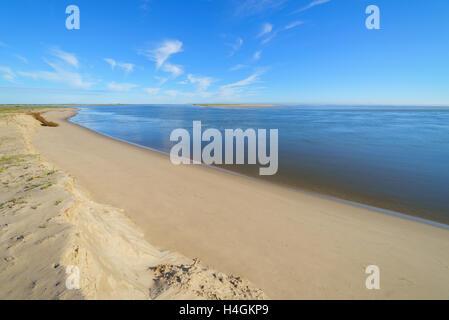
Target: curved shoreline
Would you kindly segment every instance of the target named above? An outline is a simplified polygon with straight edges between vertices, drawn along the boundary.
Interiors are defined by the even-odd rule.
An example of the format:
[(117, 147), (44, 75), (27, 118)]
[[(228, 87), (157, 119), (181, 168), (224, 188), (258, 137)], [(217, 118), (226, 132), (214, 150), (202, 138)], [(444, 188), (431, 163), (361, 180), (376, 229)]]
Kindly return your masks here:
[[(399, 212), (361, 203), (354, 201), (338, 198), (333, 196), (291, 187), (287, 185), (279, 184), (260, 179), (236, 172), (211, 165), (201, 163), (200, 166), (217, 170), (229, 174), (241, 177), (262, 183), (288, 189), (297, 192), (325, 199), (344, 203), (353, 206), (370, 210), (375, 212), (394, 216), (414, 221), (449, 230), (449, 225), (435, 221)], [(75, 125), (81, 128), (110, 139), (120, 142), (163, 155), (168, 157), (169, 153), (158, 150), (153, 148), (128, 141), (124, 139), (117, 138), (103, 133), (98, 132), (69, 120), (77, 115), (78, 111), (74, 114), (69, 116), (63, 120)]]
[[(243, 278), (225, 274), (209, 268), (196, 259), (192, 260), (178, 253), (157, 248), (145, 241), (143, 235), (121, 209), (92, 201), (67, 171), (58, 169), (35, 149), (31, 136), (41, 127), (37, 120), (20, 111), (0, 118), (0, 132), (2, 137), (0, 152), (3, 156), (0, 162), (0, 174), (2, 181), (0, 197), (0, 258), (0, 299), (59, 299), (66, 300), (83, 299), (92, 300), (115, 299), (151, 300), (158, 299), (267, 299), (266, 295)], [(77, 273), (79, 282), (66, 275), (68, 271)]]
[[(69, 117), (67, 112), (48, 112), (46, 117), (61, 124), (58, 128), (40, 128), (33, 141), (40, 152), (58, 166), (70, 172), (95, 201), (124, 209), (129, 218), (143, 231), (146, 240), (150, 243), (190, 257), (199, 257), (205, 264), (228, 273), (241, 275), (274, 299), (378, 299), (429, 298), (444, 299), (448, 290), (449, 230), (386, 214), (375, 214), (370, 210), (246, 178), (199, 166), (174, 167), (165, 155), (110, 138), (62, 119)], [(377, 264), (382, 270), (382, 291), (365, 290), (364, 284), (366, 279), (365, 266)]]

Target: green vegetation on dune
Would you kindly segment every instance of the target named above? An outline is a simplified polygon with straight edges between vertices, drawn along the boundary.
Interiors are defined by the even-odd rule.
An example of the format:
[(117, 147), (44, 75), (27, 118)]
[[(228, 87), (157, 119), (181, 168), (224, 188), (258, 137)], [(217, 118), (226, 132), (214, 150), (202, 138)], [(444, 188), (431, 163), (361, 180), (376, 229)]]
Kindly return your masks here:
[(51, 127), (56, 127), (60, 126), (56, 123), (51, 121), (47, 121), (41, 114), (48, 110), (59, 109), (66, 109), (63, 107), (48, 106), (30, 107), (17, 106), (9, 107), (0, 107), (0, 115), (8, 117), (8, 115), (19, 113), (27, 114), (32, 116), (41, 123), (42, 126)]
[(52, 109), (63, 108), (65, 107), (46, 106), (38, 106), (34, 107), (28, 106), (0, 106), (0, 113), (5, 112), (3, 113), (10, 112), (30, 112), (34, 110)]

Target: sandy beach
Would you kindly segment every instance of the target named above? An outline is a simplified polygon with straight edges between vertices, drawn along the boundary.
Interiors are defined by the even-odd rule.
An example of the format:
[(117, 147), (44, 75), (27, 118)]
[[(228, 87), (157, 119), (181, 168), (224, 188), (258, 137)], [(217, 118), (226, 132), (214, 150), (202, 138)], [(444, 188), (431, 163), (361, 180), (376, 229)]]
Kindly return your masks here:
[[(60, 225), (53, 231), (47, 230), (46, 237), (63, 237), (68, 243), (59, 242), (61, 247), (30, 247), (27, 252), (50, 257), (65, 256), (60, 265), (78, 265), (89, 276), (83, 278), (84, 294), (77, 298), (159, 298), (163, 299), (189, 297), (204, 299), (218, 298), (235, 299), (268, 297), (277, 299), (449, 299), (449, 230), (381, 213), (200, 166), (174, 166), (167, 156), (106, 137), (66, 121), (76, 111), (49, 111), (44, 114), (46, 119), (61, 124), (56, 128), (41, 127), (31, 116), (20, 115), (16, 122), (28, 153), (38, 155), (35, 165), (56, 171), (66, 183), (53, 182), (50, 203), (53, 210), (47, 212), (57, 216), (61, 210), (53, 209), (55, 201), (68, 198), (61, 206), (69, 210), (66, 218), (67, 230)], [(0, 270), (0, 283), (8, 283), (10, 292), (3, 285), (0, 295), (6, 297), (19, 282), (30, 299), (37, 296), (30, 287), (31, 279), (21, 279), (18, 275), (25, 267), (17, 259), (6, 262), (5, 258), (10, 256), (8, 246), (1, 248), (3, 266)], [(195, 266), (192, 258), (199, 258), (203, 267), (195, 269), (195, 277), (187, 276), (190, 291), (175, 286), (173, 282), (165, 281), (163, 290), (154, 284), (155, 274), (148, 274), (148, 268), (162, 274), (182, 264)], [(381, 273), (381, 290), (367, 290), (365, 268), (370, 265), (378, 265)], [(56, 275), (48, 270), (40, 275), (44, 284), (65, 281), (63, 269)], [(219, 270), (229, 285), (216, 284), (213, 270)], [(21, 231), (30, 236), (35, 232), (23, 224)], [(239, 290), (228, 291), (239, 278)], [(61, 289), (62, 298), (76, 298), (65, 291)], [(2, 126), (3, 132), (11, 133), (11, 120), (8, 127)], [(198, 289), (203, 283), (210, 283), (209, 287)], [(84, 258), (74, 253), (83, 250)], [(58, 184), (60, 189), (60, 195), (54, 191)], [(11, 265), (14, 261), (23, 267)]]
[[(298, 192), (199, 166), (173, 166), (167, 156), (108, 138), (66, 121), (74, 112), (47, 112), (46, 119), (60, 123), (58, 128), (38, 128), (32, 136), (32, 142), (44, 158), (70, 173), (95, 201), (123, 209), (126, 214), (142, 231), (146, 240), (153, 245), (171, 250), (192, 258), (197, 257), (207, 265), (229, 274), (236, 274), (250, 281), (273, 299), (353, 299), (432, 298), (447, 299), (449, 290), (449, 231), (447, 230)], [(365, 286), (365, 268), (369, 265), (378, 265), (381, 271), (381, 290), (367, 290)]]
[[(41, 129), (40, 123), (33, 116), (13, 112), (7, 113), (1, 112), (0, 117), (0, 178), (2, 183), (0, 189), (0, 299), (180, 299), (266, 299), (265, 294), (243, 279), (218, 272), (202, 265), (200, 261), (189, 259), (178, 253), (160, 249), (149, 244), (134, 223), (128, 219), (121, 209), (93, 201), (75, 181), (74, 177), (45, 160), (34, 147), (31, 137)], [(77, 274), (78, 281), (72, 281)]]

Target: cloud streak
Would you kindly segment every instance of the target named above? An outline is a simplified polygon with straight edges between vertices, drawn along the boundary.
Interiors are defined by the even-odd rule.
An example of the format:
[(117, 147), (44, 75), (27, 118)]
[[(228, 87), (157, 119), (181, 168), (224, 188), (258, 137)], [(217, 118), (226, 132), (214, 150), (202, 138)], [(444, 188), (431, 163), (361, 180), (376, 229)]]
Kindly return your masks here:
[(314, 0), (306, 6), (298, 9), (292, 12), (292, 14), (299, 13), (305, 11), (314, 7), (320, 5), (330, 2), (332, 0)]
[(16, 76), (14, 72), (10, 69), (12, 68), (0, 66), (0, 73), (3, 73), (2, 78), (8, 81), (13, 83), (17, 81), (15, 81)]
[(155, 62), (157, 69), (161, 68), (166, 61), (173, 55), (183, 51), (182, 47), (183, 43), (178, 40), (166, 40), (160, 45), (156, 48), (152, 50), (144, 51), (143, 54), (145, 56), (149, 59)]
[(239, 4), (236, 8), (235, 15), (245, 16), (249, 16), (253, 15), (260, 14), (268, 10), (276, 10), (281, 8), (288, 0), (238, 0)]
[(240, 81), (226, 85), (222, 86), (222, 88), (231, 88), (247, 86), (259, 80), (259, 78), (261, 74), (256, 72), (248, 77)]
[(80, 67), (79, 66), (79, 62), (77, 58), (74, 54), (63, 51), (57, 48), (55, 48), (51, 50), (52, 55), (56, 57), (70, 65), (76, 68)]
[(142, 0), (142, 4), (140, 5), (140, 9), (145, 10), (143, 11), (148, 11), (150, 8), (149, 3), (150, 5), (151, 0)]
[(273, 25), (269, 23), (265, 23), (262, 27), (262, 29), (258, 36), (257, 37), (259, 38), (264, 36), (265, 35), (271, 33), (273, 29)]
[(210, 77), (198, 77), (191, 74), (189, 74), (188, 77), (189, 82), (197, 86), (197, 90), (201, 92), (207, 90), (214, 81), (214, 79)]
[(147, 94), (151, 95), (155, 95), (159, 93), (160, 89), (161, 88), (144, 88), (144, 90)]
[(278, 28), (280, 29), (273, 31), (274, 30), (269, 31), (271, 32), (266, 34), (269, 35), (264, 39), (262, 40), (261, 44), (265, 44), (269, 42), (275, 38), (279, 33), (292, 29), (304, 23), (301, 21), (295, 21), (291, 23), (282, 28)]
[(218, 92), (218, 95), (223, 98), (230, 98), (234, 99), (244, 93), (247, 88), (251, 86), (251, 85), (260, 81), (260, 77), (264, 72), (264, 70), (258, 70), (252, 74), (248, 77), (242, 80), (236, 82), (221, 86)]
[(104, 61), (111, 65), (112, 70), (113, 70), (117, 67), (123, 70), (127, 73), (130, 73), (134, 71), (135, 65), (131, 63), (129, 63), (117, 62), (116, 60), (109, 58), (105, 58)]
[(28, 59), (20, 55), (16, 54), (14, 56), (18, 59), (22, 61), (23, 63), (28, 64)]
[(29, 77), (35, 80), (39, 80), (39, 79), (58, 83), (62, 83), (70, 86), (70, 87), (87, 89), (91, 87), (93, 83), (88, 82), (84, 81), (82, 76), (78, 73), (68, 71), (58, 65), (53, 63), (47, 62), (47, 63), (54, 71), (45, 71), (25, 72), (21, 71), (17, 73), (24, 77)]
[(138, 87), (138, 85), (129, 83), (121, 83), (110, 82), (107, 86), (109, 90), (117, 92), (128, 92), (132, 89), (136, 87)]
[(184, 50), (182, 49), (183, 43), (178, 40), (166, 40), (158, 46), (152, 50), (141, 51), (140, 53), (145, 56), (151, 61), (155, 62), (157, 71), (160, 69), (165, 72), (171, 73), (174, 78), (180, 75), (184, 72), (182, 66), (173, 64), (168, 61), (171, 56)]
[(294, 28), (298, 26), (303, 24), (305, 22), (299, 21), (295, 21), (293, 22), (288, 25), (284, 27), (284, 30), (289, 30)]
[(51, 67), (52, 71), (36, 71), (30, 72), (24, 71), (20, 71), (17, 73), (21, 76), (31, 78), (35, 80), (43, 80), (52, 82), (65, 84), (71, 87), (76, 88), (89, 89), (93, 84), (93, 83), (85, 81), (80, 73), (75, 72), (67, 70), (67, 67), (71, 67), (78, 68), (79, 64), (77, 57), (73, 54), (69, 53), (56, 48), (51, 50), (51, 54), (60, 60), (56, 62), (50, 62), (46, 60), (44, 61)]
[(234, 66), (229, 69), (229, 71), (235, 71), (243, 69), (249, 67), (246, 65), (242, 64), (238, 64)]
[(183, 74), (183, 67), (179, 65), (175, 65), (167, 62), (162, 66), (162, 70), (166, 72), (171, 73), (173, 77), (178, 77), (179, 75)]
[(244, 42), (242, 38), (237, 38), (235, 42), (233, 43), (228, 44), (232, 49), (231, 53), (229, 55), (230, 57), (234, 55), (236, 52), (240, 50), (243, 45)]

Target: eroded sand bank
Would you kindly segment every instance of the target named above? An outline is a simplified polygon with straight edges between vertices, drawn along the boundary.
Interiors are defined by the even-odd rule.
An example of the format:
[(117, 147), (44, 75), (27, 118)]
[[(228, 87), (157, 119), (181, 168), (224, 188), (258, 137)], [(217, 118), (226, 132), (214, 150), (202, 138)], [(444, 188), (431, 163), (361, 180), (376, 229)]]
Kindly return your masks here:
[[(100, 204), (90, 199), (69, 174), (44, 159), (34, 147), (30, 137), (43, 128), (32, 116), (21, 114), (0, 114), (0, 280), (0, 299), (260, 299), (265, 297), (263, 292), (240, 278), (220, 273), (205, 267), (196, 260), (189, 259), (177, 253), (159, 249), (146, 242), (138, 228), (128, 219), (122, 210), (112, 206)], [(65, 283), (71, 275), (65, 274), (68, 266), (75, 266), (79, 269), (80, 290), (69, 290)], [(72, 288), (77, 282), (70, 282), (68, 286)]]

